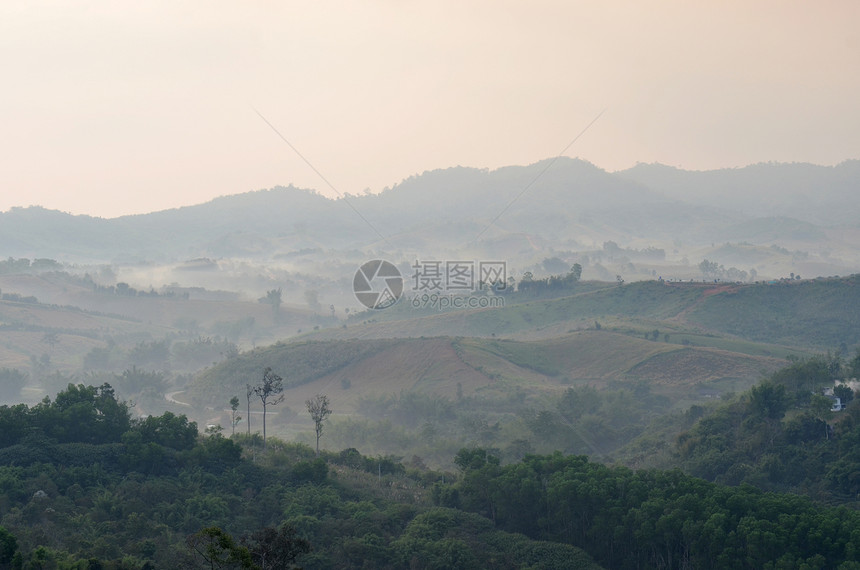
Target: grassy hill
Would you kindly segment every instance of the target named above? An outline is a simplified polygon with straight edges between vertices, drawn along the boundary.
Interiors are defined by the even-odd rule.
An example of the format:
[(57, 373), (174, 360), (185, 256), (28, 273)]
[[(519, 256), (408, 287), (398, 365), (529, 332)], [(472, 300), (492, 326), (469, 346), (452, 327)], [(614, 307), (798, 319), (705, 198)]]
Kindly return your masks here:
[[(533, 299), (517, 294), (505, 296), (505, 306), (498, 308), (435, 312), (412, 310), (405, 300), (393, 310), (367, 312), (354, 316), (346, 329), (330, 329), (315, 333), (314, 338), (342, 339), (349, 338), (382, 338), (449, 335), (518, 338), (550, 338), (575, 330), (593, 327), (595, 322), (634, 334), (658, 331), (662, 334), (670, 333), (673, 341), (703, 344), (745, 353), (785, 356), (785, 346), (800, 350), (828, 350), (844, 344), (848, 347), (860, 344), (860, 276), (840, 278), (750, 284), (639, 282), (619, 286), (587, 284), (582, 291), (551, 299)], [(745, 344), (743, 340), (775, 345), (770, 349)]]
[[(608, 459), (622, 446), (650, 430), (656, 417), (732, 393), (742, 392), (785, 364), (785, 357), (855, 346), (858, 327), (856, 278), (756, 284), (638, 282), (631, 284), (584, 282), (563, 293), (543, 291), (544, 298), (509, 292), (502, 308), (449, 311), (414, 310), (409, 303), (344, 319), (322, 318), (284, 306), (279, 320), (270, 306), (217, 293), (204, 297), (107, 295), (45, 275), (0, 277), (3, 291), (37, 292), (52, 301), (91, 302), (104, 295), (103, 312), (15, 297), (0, 301), (0, 368), (17, 368), (30, 373), (27, 401), (37, 402), (48, 388), (74, 381), (112, 382), (119, 396), (139, 403), (135, 413), (157, 413), (165, 408), (187, 414), (201, 425), (219, 424), (230, 429), (228, 401), (238, 395), (241, 413), (253, 432), (262, 428), (260, 401), (254, 398), (248, 415), (245, 386), (257, 384), (268, 366), (285, 379), (284, 403), (268, 410), (267, 433), (312, 442), (304, 402), (318, 393), (327, 394), (334, 412), (323, 445), (336, 449), (355, 447), (366, 453), (416, 455), (430, 464), (444, 465), (461, 445), (496, 446), (508, 460), (556, 449)], [(130, 377), (123, 385), (123, 370), (167, 371), (167, 375), (154, 391), (145, 384), (157, 376)], [(57, 371), (80, 374), (71, 378), (56, 376)], [(202, 335), (222, 336), (216, 343)], [(295, 337), (298, 327), (311, 331)]]
[(860, 343), (860, 290), (857, 277), (737, 285), (726, 284), (643, 282), (621, 285), (596, 282), (579, 283), (556, 298), (536, 298), (514, 292), (501, 298), (504, 307), (468, 310), (413, 309), (407, 298), (391, 309), (361, 313), (343, 321), (314, 315), (310, 310), (284, 305), (276, 319), (271, 306), (226, 295), (203, 298), (158, 295), (128, 296), (99, 293), (63, 274), (48, 273), (37, 275), (0, 275), (0, 291), (21, 293), (0, 301), (0, 325), (4, 332), (0, 346), (3, 366), (17, 367), (49, 354), (54, 369), (70, 371), (80, 368), (83, 353), (111, 342), (131, 344), (149, 339), (206, 336), (226, 338), (246, 348), (288, 338), (304, 329), (307, 340), (383, 339), (429, 337), (470, 337), (523, 340), (545, 340), (596, 327), (641, 337), (657, 332), (662, 341), (677, 345), (704, 346), (755, 356), (784, 357), (790, 353), (854, 347)]
[(0, 304), (0, 367), (15, 368), (28, 368), (34, 360), (48, 356), (51, 369), (68, 371), (80, 369), (84, 355), (94, 348), (105, 346), (107, 337), (130, 342), (165, 334), (162, 327), (119, 315), (84, 311), (71, 307), (61, 307), (29, 302), (2, 300)]
[(347, 329), (319, 331), (314, 338), (386, 338), (445, 335), (514, 337), (519, 338), (544, 338), (566, 333), (570, 330), (591, 327), (595, 321), (608, 318), (645, 319), (655, 322), (673, 317), (698, 300), (704, 289), (700, 287), (668, 287), (653, 281), (620, 286), (598, 282), (586, 282), (556, 298), (537, 298), (516, 294), (505, 296), (503, 307), (481, 309), (437, 311), (423, 309), (413, 310), (407, 298), (390, 310), (366, 312), (351, 318)]
[[(328, 396), (333, 414), (322, 445), (330, 449), (356, 448), (365, 453), (390, 454), (419, 457), (429, 465), (448, 465), (451, 454), (464, 445), (498, 446), (510, 460), (525, 453), (555, 449), (606, 457), (646, 429), (654, 417), (729, 393), (745, 390), (786, 363), (780, 358), (747, 355), (708, 347), (683, 346), (607, 330), (586, 330), (537, 341), (465, 337), (336, 340), (283, 343), (247, 352), (200, 372), (186, 392), (178, 396), (191, 405), (187, 410), (203, 424), (231, 425), (227, 404), (232, 396), (239, 396), (242, 421), (237, 430), (247, 430), (246, 385), (258, 383), (266, 366), (285, 379), (284, 402), (268, 410), (267, 432), (284, 438), (313, 443), (312, 427), (303, 403), (318, 393)], [(251, 395), (251, 431), (261, 430), (262, 412), (258, 397)]]
[(270, 343), (295, 335), (302, 329), (308, 330), (325, 321), (309, 310), (284, 303), (276, 317), (271, 305), (241, 300), (237, 294), (201, 291), (193, 296), (163, 294), (123, 295), (97, 290), (64, 273), (0, 275), (0, 332), (0, 367), (25, 368), (46, 355), (50, 361), (48, 369), (67, 373), (80, 372), (85, 354), (95, 348), (103, 349), (115, 345), (128, 349), (141, 342), (163, 339), (184, 340), (206, 337), (222, 337), (243, 346)]
[[(95, 369), (83, 367), (86, 355), (119, 347), (124, 353), (106, 355), (112, 365), (100, 369), (117, 373), (132, 366), (179, 372), (200, 371), (188, 391), (175, 397), (194, 406), (197, 420), (228, 425), (221, 413), (232, 395), (244, 396), (246, 384), (255, 384), (267, 366), (287, 380), (287, 407), (279, 421), (283, 430), (307, 429), (302, 412), (304, 400), (320, 392), (331, 396), (337, 419), (366, 412), (370, 400), (414, 393), (455, 403), (473, 397), (494, 417), (495, 407), (516, 399), (523, 406), (540, 409), (572, 387), (591, 386), (602, 389), (641, 385), (680, 406), (721, 394), (743, 390), (782, 364), (787, 355), (801, 356), (836, 348), (851, 349), (860, 342), (860, 307), (855, 278), (753, 284), (640, 282), (622, 285), (596, 282), (579, 283), (556, 298), (537, 298), (515, 292), (504, 296), (505, 307), (448, 311), (414, 310), (406, 300), (389, 310), (362, 313), (346, 320), (325, 319), (285, 306), (277, 320), (271, 306), (230, 297), (200, 298), (104, 295), (46, 274), (1, 277), (2, 291), (37, 292), (52, 300), (102, 307), (102, 312), (17, 298), (0, 301), (0, 367), (27, 369), (32, 379), (55, 371), (78, 372)], [(189, 344), (204, 335), (222, 337), (246, 350), (233, 357)], [(134, 350), (162, 338), (174, 345), (169, 359), (134, 361)], [(193, 368), (182, 360), (191, 348), (199, 349)], [(171, 378), (171, 391), (182, 389), (185, 379)], [(294, 337), (300, 327), (310, 332)]]
[(860, 344), (860, 276), (854, 275), (847, 278), (781, 282), (763, 285), (734, 287), (705, 299), (687, 314), (687, 321), (727, 334), (749, 339), (787, 345), (835, 348), (843, 344), (849, 347)]
[(316, 393), (327, 393), (339, 414), (355, 414), (362, 397), (413, 391), (452, 399), (460, 397), (500, 398), (516, 390), (539, 399), (543, 393), (557, 394), (574, 385), (606, 386), (615, 383), (649, 382), (654, 390), (680, 397), (695, 397), (701, 387), (736, 381), (750, 386), (765, 373), (775, 370), (784, 363), (780, 359), (740, 354), (706, 347), (687, 347), (642, 339), (625, 334), (602, 330), (577, 332), (560, 337), (541, 341), (522, 341), (470, 338), (435, 337), (431, 338), (310, 341), (276, 345), (247, 352), (199, 373), (190, 390), (192, 402), (202, 406), (222, 406), (233, 395), (245, 393), (245, 383), (257, 383), (263, 371), (268, 366), (284, 378), (288, 402), (300, 402)]

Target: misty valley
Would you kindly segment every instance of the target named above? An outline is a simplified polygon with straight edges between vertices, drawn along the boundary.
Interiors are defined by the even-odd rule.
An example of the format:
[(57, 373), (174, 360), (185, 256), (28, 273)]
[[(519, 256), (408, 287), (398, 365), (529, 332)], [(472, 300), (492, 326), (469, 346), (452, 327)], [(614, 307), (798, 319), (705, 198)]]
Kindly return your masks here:
[(38, 207), (14, 208), (0, 216), (0, 568), (37, 569), (276, 568), (860, 568), (860, 224), (860, 160), (825, 168), (806, 164), (763, 164), (699, 173), (647, 164), (611, 174), (581, 160), (488, 170), (457, 167), (418, 174), (381, 193), (331, 199), (292, 186), (222, 197), (202, 205), (114, 219), (75, 216)]

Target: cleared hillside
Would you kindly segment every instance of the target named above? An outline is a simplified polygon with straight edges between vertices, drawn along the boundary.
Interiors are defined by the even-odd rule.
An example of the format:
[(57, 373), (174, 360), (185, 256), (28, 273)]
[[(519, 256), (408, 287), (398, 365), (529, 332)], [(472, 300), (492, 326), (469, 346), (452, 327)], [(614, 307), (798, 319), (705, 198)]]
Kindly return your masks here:
[(244, 395), (246, 384), (258, 382), (264, 368), (270, 367), (285, 379), (287, 401), (296, 406), (316, 393), (328, 393), (338, 414), (354, 413), (362, 397), (416, 391), (452, 399), (464, 396), (498, 398), (515, 391), (536, 395), (561, 392), (571, 385), (589, 384), (598, 387), (616, 383), (648, 382), (656, 390), (681, 398), (695, 397), (701, 387), (729, 380), (751, 385), (765, 373), (778, 369), (785, 362), (775, 358), (750, 356), (702, 347), (692, 348), (652, 341), (607, 331), (583, 331), (554, 339), (529, 342), (471, 338), (431, 338), (322, 341), (280, 344), (246, 353), (199, 373), (190, 390), (192, 401), (199, 405), (222, 406), (234, 395)]

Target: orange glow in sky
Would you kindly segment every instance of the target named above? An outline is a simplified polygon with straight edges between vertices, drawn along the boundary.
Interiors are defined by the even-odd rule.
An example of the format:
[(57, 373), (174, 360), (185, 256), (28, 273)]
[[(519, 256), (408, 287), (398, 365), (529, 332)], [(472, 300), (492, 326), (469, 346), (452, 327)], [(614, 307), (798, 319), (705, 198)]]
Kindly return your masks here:
[(262, 113), (341, 193), (375, 192), (422, 171), (458, 165), (487, 168), (530, 163), (556, 155), (603, 109), (607, 111), (567, 153), (611, 171), (655, 161), (692, 170), (734, 167), (765, 161), (833, 164), (860, 156), (860, 3), (852, 1), (600, 2), (390, 2), (74, 2), (27, 0), (0, 4), (0, 129), (0, 210), (35, 204), (72, 213), (111, 217), (201, 203), (214, 197), (289, 184), (335, 194), (254, 112)]

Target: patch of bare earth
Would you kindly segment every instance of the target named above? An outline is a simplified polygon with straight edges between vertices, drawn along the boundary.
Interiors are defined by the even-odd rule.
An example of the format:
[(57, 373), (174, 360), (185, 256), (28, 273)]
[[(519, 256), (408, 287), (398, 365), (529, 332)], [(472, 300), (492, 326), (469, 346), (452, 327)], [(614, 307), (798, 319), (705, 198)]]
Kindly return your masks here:
[(466, 395), (493, 381), (488, 377), (462, 361), (452, 346), (450, 339), (440, 338), (436, 339), (409, 339), (398, 342), (370, 356), (309, 383), (291, 388), (285, 392), (288, 400), (301, 402), (317, 393), (329, 394), (333, 407), (339, 407), (338, 412), (354, 411), (361, 397), (394, 394), (414, 390), (452, 398), (456, 396), (458, 382)]
[(784, 366), (785, 362), (781, 359), (765, 357), (748, 356), (710, 348), (685, 348), (656, 355), (629, 369), (628, 374), (632, 377), (648, 380), (657, 385), (674, 386), (688, 386), (703, 382), (709, 382), (727, 379), (746, 379), (754, 382), (764, 375), (775, 371)]

